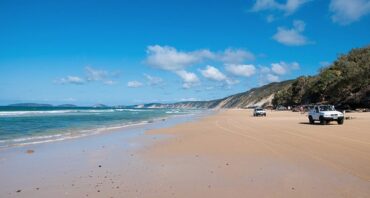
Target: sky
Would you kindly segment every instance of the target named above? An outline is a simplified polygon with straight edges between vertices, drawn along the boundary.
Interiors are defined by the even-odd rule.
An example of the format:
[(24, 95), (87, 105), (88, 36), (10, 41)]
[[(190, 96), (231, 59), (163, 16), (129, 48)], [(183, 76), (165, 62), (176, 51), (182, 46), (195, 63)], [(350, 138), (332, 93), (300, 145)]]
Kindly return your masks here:
[(100, 103), (111, 105), (126, 105), (156, 102), (165, 103), (194, 100), (208, 100), (220, 98), (266, 84), (294, 78), (304, 75), (316, 75), (321, 68), (333, 62), (339, 55), (347, 53), (353, 48), (364, 47), (370, 44), (370, 0), (228, 0), (206, 1), (180, 0), (136, 1), (120, 0), (82, 1), (74, 0), (56, 1), (0, 0), (0, 105), (23, 102), (88, 105)]

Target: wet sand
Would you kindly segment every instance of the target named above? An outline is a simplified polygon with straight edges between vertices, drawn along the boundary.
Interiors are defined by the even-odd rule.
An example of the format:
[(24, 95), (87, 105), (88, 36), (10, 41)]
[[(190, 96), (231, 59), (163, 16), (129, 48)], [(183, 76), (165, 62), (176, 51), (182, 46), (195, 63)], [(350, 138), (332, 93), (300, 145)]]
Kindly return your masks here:
[[(290, 112), (268, 112), (268, 117), (252, 117), (250, 110), (225, 110), (199, 120), (165, 128), (150, 130), (146, 128), (146, 133), (127, 137), (127, 132), (110, 133), (92, 137), (15, 149), (0, 152), (0, 197), (370, 197), (370, 113), (352, 113), (347, 115), (356, 119), (348, 120), (341, 126), (335, 123), (325, 126), (308, 124), (306, 115)], [(27, 154), (28, 149), (35, 151)]]

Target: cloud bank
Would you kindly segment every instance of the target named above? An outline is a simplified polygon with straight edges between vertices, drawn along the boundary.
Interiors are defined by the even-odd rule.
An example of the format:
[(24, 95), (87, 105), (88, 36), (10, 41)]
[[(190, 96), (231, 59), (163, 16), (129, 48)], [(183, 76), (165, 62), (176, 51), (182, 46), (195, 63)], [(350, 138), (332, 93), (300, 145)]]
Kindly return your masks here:
[(332, 15), (331, 18), (334, 23), (337, 23), (343, 25), (347, 25), (354, 22), (359, 20), (366, 15), (370, 14), (370, 1), (368, 0), (331, 0), (329, 7), (329, 9)]
[(310, 1), (311, 0), (288, 0), (284, 3), (280, 3), (274, 0), (256, 0), (256, 1), (252, 8), (252, 11), (257, 12), (267, 10), (276, 10), (281, 11), (285, 13), (285, 15), (289, 15), (294, 13), (301, 7), (306, 3)]
[[(200, 81), (198, 77), (195, 73), (187, 71), (187, 68), (193, 65), (202, 63), (208, 61), (219, 62), (225, 64), (237, 63), (241, 63), (247, 60), (254, 60), (255, 57), (253, 53), (242, 49), (228, 48), (222, 51), (214, 52), (207, 49), (203, 49), (191, 51), (180, 51), (173, 47), (169, 46), (152, 45), (147, 47), (147, 56), (145, 62), (147, 64), (154, 68), (172, 72), (178, 76), (179, 76), (183, 83), (183, 88), (190, 88), (200, 84)], [(210, 66), (204, 70), (200, 70), (201, 74), (208, 79), (215, 80), (215, 78), (222, 78), (222, 73), (216, 68)], [(225, 76), (224, 77), (223, 81), (227, 82), (229, 84), (233, 82)]]
[(256, 69), (254, 65), (235, 64), (226, 64), (225, 68), (226, 70), (227, 71), (236, 76), (247, 77), (249, 77), (255, 74), (256, 73)]
[(130, 81), (127, 83), (127, 87), (132, 88), (138, 88), (143, 86), (143, 83), (142, 83), (138, 81)]
[(80, 85), (85, 84), (89, 82), (100, 82), (103, 84), (108, 85), (112, 85), (117, 83), (110, 78), (116, 78), (119, 74), (119, 72), (109, 72), (105, 70), (100, 70), (86, 65), (85, 70), (85, 77), (74, 76), (70, 75), (66, 77), (64, 77), (54, 81), (54, 83), (59, 84), (71, 84)]
[(289, 46), (299, 46), (306, 45), (310, 43), (312, 43), (303, 35), (302, 34), (305, 29), (305, 24), (303, 21), (299, 20), (295, 20), (293, 23), (293, 27), (290, 29), (283, 27), (278, 27), (277, 32), (273, 37), (273, 39), (282, 44)]

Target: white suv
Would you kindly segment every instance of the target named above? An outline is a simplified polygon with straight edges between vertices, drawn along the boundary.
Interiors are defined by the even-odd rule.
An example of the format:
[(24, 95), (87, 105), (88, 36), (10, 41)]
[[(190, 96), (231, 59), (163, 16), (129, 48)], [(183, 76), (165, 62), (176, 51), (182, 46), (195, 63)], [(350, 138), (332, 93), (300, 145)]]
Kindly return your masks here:
[(266, 116), (266, 111), (262, 108), (255, 108), (253, 114), (253, 116)]
[(320, 121), (320, 124), (324, 125), (330, 123), (330, 121), (337, 121), (338, 125), (342, 125), (344, 121), (344, 117), (343, 113), (340, 112), (335, 110), (334, 106), (330, 105), (315, 105), (309, 112), (308, 117), (310, 124), (314, 124), (315, 121)]

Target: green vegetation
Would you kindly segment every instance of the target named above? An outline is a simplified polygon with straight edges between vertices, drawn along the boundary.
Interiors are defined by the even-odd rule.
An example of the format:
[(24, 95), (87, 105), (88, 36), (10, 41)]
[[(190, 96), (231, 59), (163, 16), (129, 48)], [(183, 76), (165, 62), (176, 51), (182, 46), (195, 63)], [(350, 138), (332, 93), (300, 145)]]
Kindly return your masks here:
[(327, 103), (334, 104), (342, 108), (370, 108), (370, 46), (364, 48), (354, 49), (346, 55), (342, 55), (331, 65), (322, 69), (317, 76), (313, 76), (299, 77), (289, 86), (281, 90), (276, 93), (272, 102), (274, 106), (282, 105), (287, 106), (291, 106), (303, 104), (322, 103)]

